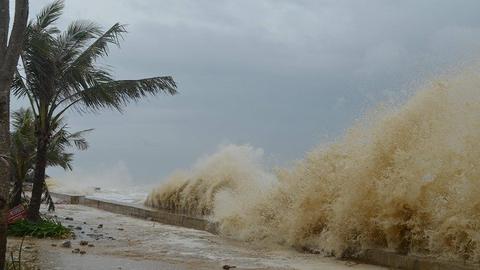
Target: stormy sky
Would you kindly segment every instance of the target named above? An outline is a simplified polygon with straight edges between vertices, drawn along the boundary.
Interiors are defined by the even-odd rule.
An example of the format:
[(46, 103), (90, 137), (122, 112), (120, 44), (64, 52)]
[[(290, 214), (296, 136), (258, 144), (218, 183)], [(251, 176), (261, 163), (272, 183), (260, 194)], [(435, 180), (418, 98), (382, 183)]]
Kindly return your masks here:
[[(125, 38), (121, 49), (114, 49), (106, 62), (113, 67), (116, 78), (127, 79), (171, 74), (178, 83), (179, 95), (154, 97), (129, 106), (123, 114), (107, 111), (94, 115), (68, 114), (72, 130), (91, 128), (96, 130), (87, 137), (91, 146), (88, 151), (77, 154), (73, 174), (50, 169), (48, 173), (58, 178), (71, 177), (97, 179), (112, 178), (139, 183), (159, 182), (175, 169), (189, 167), (199, 156), (214, 152), (220, 144), (247, 144), (264, 149), (266, 157), (275, 164), (290, 164), (320, 142), (332, 140), (346, 129), (367, 109), (379, 102), (402, 95), (414, 85), (438, 73), (477, 61), (480, 47), (480, 1), (461, 1), (413, 0), (409, 1), (363, 0), (342, 1), (336, 0), (236, 0), (67, 0), (65, 14), (59, 23), (63, 29), (71, 20), (82, 19), (93, 20), (107, 28), (116, 22), (127, 24), (129, 33)], [(48, 0), (31, 0), (31, 15), (35, 15)], [(19, 107), (20, 103), (15, 101), (14, 106)]]

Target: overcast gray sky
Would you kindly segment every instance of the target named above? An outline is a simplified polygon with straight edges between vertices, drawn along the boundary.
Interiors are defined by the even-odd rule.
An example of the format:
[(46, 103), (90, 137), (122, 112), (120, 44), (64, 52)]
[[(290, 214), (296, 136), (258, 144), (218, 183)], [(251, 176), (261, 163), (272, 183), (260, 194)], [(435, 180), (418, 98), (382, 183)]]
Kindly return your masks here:
[[(300, 157), (319, 142), (331, 139), (340, 134), (365, 110), (382, 100), (398, 96), (413, 83), (449, 68), (476, 60), (480, 47), (480, 1), (413, 0), (409, 1), (365, 0), (338, 1), (303, 0), (97, 0), (67, 0), (65, 14), (59, 24), (63, 27), (74, 19), (90, 19), (108, 27), (117, 21), (128, 25), (129, 32), (121, 49), (114, 49), (108, 60), (118, 78), (137, 78), (158, 75), (172, 75), (178, 83), (180, 94), (175, 96), (160, 96), (129, 106), (123, 115), (116, 112), (107, 111), (97, 115), (68, 115), (73, 129), (95, 128), (88, 138), (92, 148), (77, 155), (74, 174), (101, 178), (106, 175), (125, 177), (139, 183), (158, 182), (175, 169), (189, 167), (198, 157), (215, 151), (218, 145), (227, 143), (248, 144), (264, 149), (268, 158), (278, 164), (286, 164)], [(48, 0), (31, 0), (31, 15), (35, 15)], [(50, 170), (50, 174), (61, 178), (64, 174), (58, 170)]]

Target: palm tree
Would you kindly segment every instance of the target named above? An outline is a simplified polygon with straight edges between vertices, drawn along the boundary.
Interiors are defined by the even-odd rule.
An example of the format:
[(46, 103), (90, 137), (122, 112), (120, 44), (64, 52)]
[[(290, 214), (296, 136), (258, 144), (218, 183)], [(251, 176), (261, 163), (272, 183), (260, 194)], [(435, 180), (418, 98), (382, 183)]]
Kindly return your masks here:
[[(21, 203), (23, 191), (23, 183), (32, 179), (35, 164), (36, 152), (35, 123), (34, 115), (31, 109), (21, 109), (13, 113), (12, 118), (13, 131), (11, 135), (11, 177), (14, 184), (10, 198), (10, 204), (12, 207)], [(91, 130), (91, 129), (70, 133), (64, 119), (62, 118), (52, 124), (52, 139), (49, 145), (47, 153), (47, 165), (60, 167), (66, 170), (72, 170), (73, 153), (67, 151), (70, 149), (75, 148), (79, 150), (87, 150), (88, 144), (83, 135)], [(54, 209), (54, 206), (49, 196), (48, 190), (44, 189), (45, 194), (44, 198), (49, 205), (49, 209)]]
[(14, 184), (10, 197), (10, 206), (13, 207), (21, 203), (23, 188), (23, 184), (26, 180), (33, 170), (35, 154), (35, 146), (34, 117), (30, 110), (20, 110), (12, 114), (12, 121), (13, 131), (11, 134), (10, 156), (11, 180)]
[(121, 111), (124, 106), (132, 101), (136, 101), (146, 96), (164, 93), (173, 95), (177, 93), (175, 81), (170, 76), (149, 78), (136, 80), (115, 80), (107, 68), (98, 64), (97, 60), (109, 55), (109, 45), (119, 45), (122, 38), (126, 31), (125, 27), (118, 22), (105, 31), (95, 23), (87, 21), (74, 21), (62, 33), (54, 24), (62, 13), (64, 5), (62, 1), (58, 0), (44, 8), (33, 22), (29, 23), (24, 49), (21, 55), (22, 64), (13, 83), (13, 94), (18, 97), (27, 97), (30, 102), (36, 121), (36, 143), (37, 153), (35, 162), (34, 183), (28, 214), (29, 220), (38, 220), (41, 196), (45, 178), (45, 170), (47, 163), (47, 150), (52, 138), (52, 124), (56, 121), (66, 112), (73, 109), (79, 112), (97, 112), (107, 107)]
[(7, 160), (9, 159), (10, 139), (9, 129), (10, 127), (10, 88), (15, 72), (22, 46), (25, 31), (27, 26), (29, 9), (29, 0), (15, 0), (14, 14), (12, 23), (10, 13), (11, 10), (10, 5), (13, 1), (7, 0), (0, 0), (0, 269), (5, 269), (5, 257), (7, 242), (8, 197), (10, 165)]

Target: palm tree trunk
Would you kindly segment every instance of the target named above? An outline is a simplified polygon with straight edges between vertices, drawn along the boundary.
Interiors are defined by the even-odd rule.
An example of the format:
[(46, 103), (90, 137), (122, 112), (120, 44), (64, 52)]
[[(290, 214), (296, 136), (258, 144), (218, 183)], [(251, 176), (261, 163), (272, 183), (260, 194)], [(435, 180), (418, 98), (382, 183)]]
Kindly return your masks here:
[(8, 198), (10, 175), (9, 163), (7, 158), (9, 155), (10, 140), (9, 125), (9, 116), (10, 118), (9, 109), (9, 80), (4, 78), (0, 78), (0, 269), (4, 269), (7, 236), (6, 234), (7, 228), (8, 206)]
[(0, 194), (0, 269), (5, 269), (5, 257), (7, 240), (8, 197), (10, 177), (10, 171), (9, 164), (5, 157), (9, 157), (10, 149), (10, 134), (9, 130), (10, 116), (10, 88), (14, 73), (23, 44), (24, 35), (28, 19), (28, 0), (15, 0), (15, 14), (12, 28), (9, 38), (10, 10), (9, 0), (0, 0), (0, 156)]
[(48, 133), (44, 131), (41, 131), (38, 137), (37, 142), (37, 151), (36, 158), (34, 175), (32, 192), (27, 216), (28, 220), (33, 221), (38, 221), (40, 218), (40, 208), (42, 195), (44, 190), (45, 174), (47, 163)]

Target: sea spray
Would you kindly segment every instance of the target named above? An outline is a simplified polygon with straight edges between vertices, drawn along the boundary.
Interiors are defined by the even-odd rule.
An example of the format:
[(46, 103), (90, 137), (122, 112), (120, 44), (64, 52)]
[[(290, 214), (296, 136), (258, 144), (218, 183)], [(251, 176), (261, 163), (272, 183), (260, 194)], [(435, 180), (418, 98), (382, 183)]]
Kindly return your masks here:
[(143, 185), (139, 183), (134, 183), (133, 179), (126, 164), (120, 161), (112, 166), (102, 168), (98, 170), (94, 170), (84, 171), (79, 169), (57, 178), (47, 178), (47, 184), (50, 191), (58, 193), (87, 196), (93, 198), (130, 203), (136, 203), (141, 204), (145, 199), (152, 186), (148, 185)]
[(233, 198), (238, 193), (260, 192), (274, 185), (276, 180), (274, 175), (264, 170), (262, 164), (263, 151), (246, 145), (242, 146), (230, 145), (221, 146), (217, 153), (203, 158), (198, 161), (192, 170), (188, 171), (179, 171), (171, 175), (168, 181), (153, 191), (148, 197), (146, 201), (146, 205), (175, 211), (179, 211), (194, 215), (210, 215), (215, 206), (215, 200), (220, 197), (232, 198), (232, 203), (235, 202)]
[(404, 253), (428, 255), (479, 262), (480, 255), (480, 76), (472, 71), (441, 78), (421, 88), (404, 104), (393, 107), (381, 107), (374, 113), (368, 115), (332, 144), (314, 149), (292, 168), (276, 170), (273, 175), (262, 167), (259, 151), (247, 146), (228, 146), (197, 164), (192, 170), (176, 174), (149, 195), (146, 205), (205, 215), (219, 223), (220, 232), (227, 236), (248, 241), (269, 241), (291, 246), (306, 247), (340, 256), (353, 254), (367, 248), (389, 249)]

